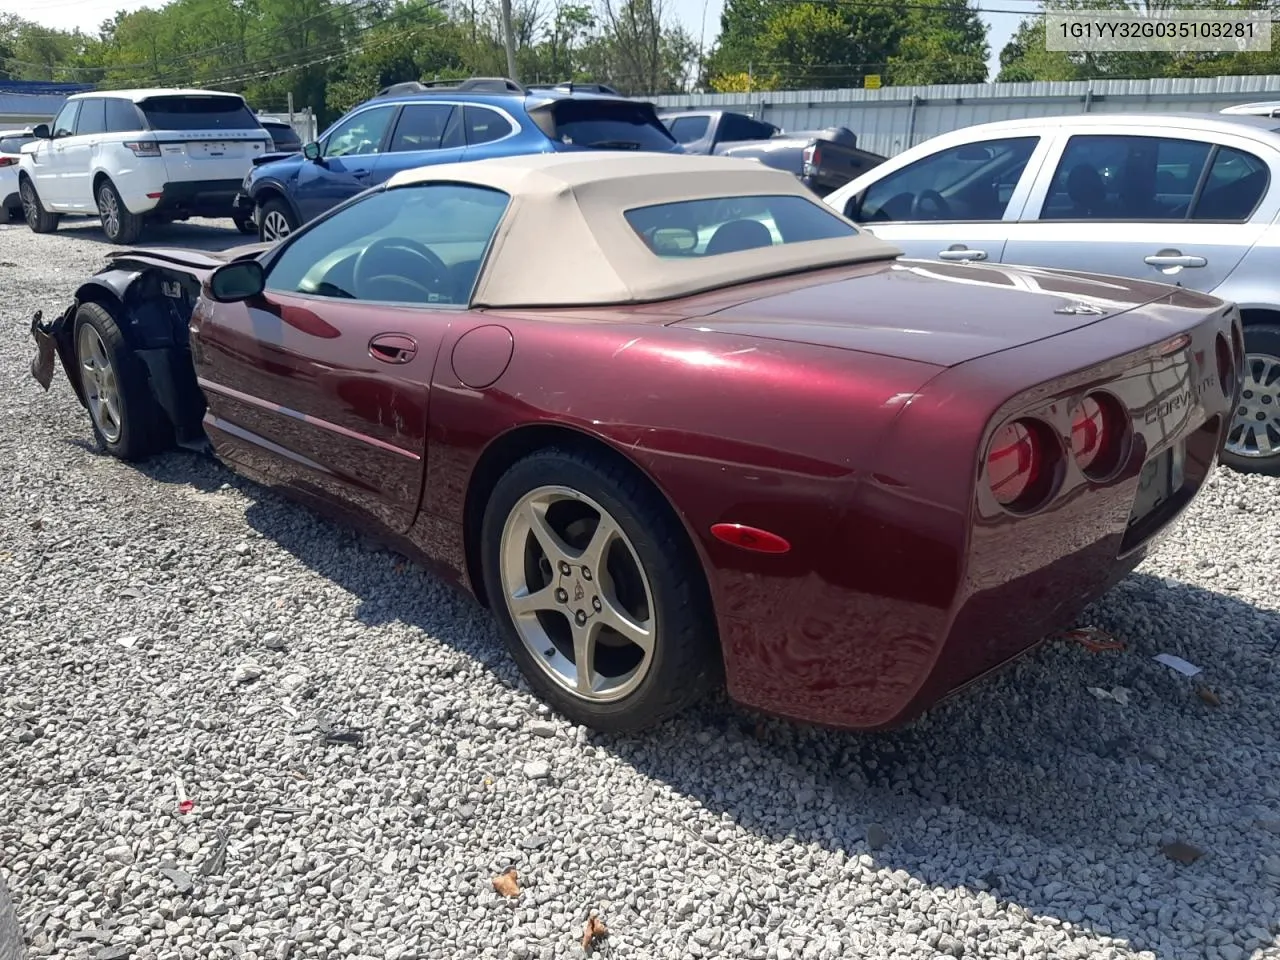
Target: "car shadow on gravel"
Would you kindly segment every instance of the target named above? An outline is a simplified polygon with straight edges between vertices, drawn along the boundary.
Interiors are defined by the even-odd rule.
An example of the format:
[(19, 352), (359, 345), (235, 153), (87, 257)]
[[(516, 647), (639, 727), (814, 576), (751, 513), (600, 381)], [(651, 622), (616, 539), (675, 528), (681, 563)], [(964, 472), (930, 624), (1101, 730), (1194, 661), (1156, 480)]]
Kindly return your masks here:
[[(840, 733), (758, 717), (718, 697), (642, 736), (589, 738), (650, 778), (695, 801), (723, 821), (725, 829), (850, 857), (862, 856), (934, 888), (990, 891), (996, 908), (1017, 908), (1150, 951), (1161, 960), (1244, 958), (1276, 942), (1280, 855), (1280, 658), (1280, 614), (1219, 593), (1137, 572), (1087, 611), (1081, 621), (1124, 640), (1124, 650), (1096, 652), (1066, 640), (1054, 641), (934, 710), (904, 730), (871, 734)], [(484, 664), (507, 686), (523, 686), (484, 610), (396, 556), (204, 458), (179, 453), (142, 466), (152, 478), (211, 494), (230, 486), (248, 497), (248, 524), (307, 567), (358, 597), (356, 618), (370, 627), (399, 622), (423, 631)], [(1191, 679), (1153, 660), (1162, 651), (1176, 654), (1205, 668)], [(715, 836), (691, 832), (689, 841), (714, 853)]]
[[(201, 220), (192, 222), (178, 222), (163, 224), (148, 224), (138, 242), (122, 246), (144, 249), (173, 248), (219, 251), (246, 244), (257, 242), (257, 235), (242, 235), (230, 221)], [(97, 218), (63, 219), (56, 234), (82, 242), (97, 244), (106, 247), (122, 247), (108, 241)]]

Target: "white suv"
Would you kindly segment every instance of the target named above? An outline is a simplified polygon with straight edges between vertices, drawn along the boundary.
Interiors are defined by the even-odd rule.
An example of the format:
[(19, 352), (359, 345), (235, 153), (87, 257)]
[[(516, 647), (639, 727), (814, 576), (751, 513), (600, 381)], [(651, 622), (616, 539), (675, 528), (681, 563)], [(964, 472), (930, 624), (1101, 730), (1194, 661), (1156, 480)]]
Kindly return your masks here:
[[(23, 148), (17, 179), (25, 220), (34, 232), (52, 232), (63, 214), (98, 214), (109, 241), (124, 245), (137, 240), (146, 220), (179, 220), (193, 216), (232, 217), (232, 202), (255, 158), (273, 150), (271, 139), (240, 95), (216, 91), (157, 89), (79, 93), (68, 99), (50, 126), (42, 124), (32, 130), (37, 139)], [(243, 233), (255, 232), (253, 223), (236, 221)]]
[(23, 130), (0, 130), (0, 223), (5, 223), (12, 219), (22, 219), (21, 203), (18, 194), (18, 167), (22, 146), (33, 139), (29, 129)]

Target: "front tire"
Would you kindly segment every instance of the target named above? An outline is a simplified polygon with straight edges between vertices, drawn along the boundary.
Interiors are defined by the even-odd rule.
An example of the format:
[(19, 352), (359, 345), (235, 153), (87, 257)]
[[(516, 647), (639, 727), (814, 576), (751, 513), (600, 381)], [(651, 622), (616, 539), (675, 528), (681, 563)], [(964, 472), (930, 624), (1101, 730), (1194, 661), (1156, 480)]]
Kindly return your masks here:
[(32, 182), (28, 178), (23, 178), (20, 185), (20, 198), (23, 208), (24, 218), (29, 228), (36, 233), (50, 233), (56, 231), (61, 218), (59, 214), (51, 213), (45, 209)]
[(1221, 455), (1224, 464), (1241, 472), (1280, 476), (1280, 326), (1271, 324), (1252, 324), (1244, 327), (1245, 352), (1246, 356), (1242, 374), (1243, 381), (1240, 400), (1235, 410), (1226, 445)]
[(251, 219), (236, 219), (234, 222), (237, 229), (242, 235), (253, 235), (257, 234), (258, 230), (256, 223)]
[(131, 213), (125, 205), (118, 192), (110, 180), (105, 178), (100, 181), (96, 194), (99, 212), (103, 230), (108, 240), (114, 244), (125, 245), (136, 242), (143, 232), (144, 218), (140, 215)]
[(604, 732), (623, 733), (652, 726), (695, 702), (719, 680), (720, 666), (715, 623), (696, 552), (667, 504), (633, 472), (602, 457), (550, 448), (519, 461), (497, 482), (484, 513), (481, 548), (484, 585), (508, 650), (535, 692), (570, 720)]
[(263, 242), (278, 242), (292, 233), (299, 225), (288, 205), (279, 198), (272, 198), (257, 207), (256, 218), (259, 240)]
[(173, 442), (172, 427), (150, 391), (146, 367), (129, 346), (111, 314), (98, 303), (88, 302), (80, 305), (75, 316), (74, 341), (84, 402), (89, 412), (95, 437), (100, 447), (118, 459), (136, 461), (168, 448)]

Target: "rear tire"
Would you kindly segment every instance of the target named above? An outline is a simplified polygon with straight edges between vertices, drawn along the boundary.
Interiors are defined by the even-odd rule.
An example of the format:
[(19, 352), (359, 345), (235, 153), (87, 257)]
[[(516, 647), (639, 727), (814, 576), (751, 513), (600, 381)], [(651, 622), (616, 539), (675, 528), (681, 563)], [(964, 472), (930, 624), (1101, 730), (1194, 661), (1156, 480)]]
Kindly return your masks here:
[(23, 206), (24, 219), (31, 230), (36, 233), (50, 233), (56, 231), (61, 218), (60, 214), (50, 213), (44, 208), (33, 183), (28, 179), (24, 177), (20, 184), (20, 196)]
[(125, 245), (136, 242), (143, 232), (144, 218), (140, 215), (131, 213), (125, 205), (117, 190), (109, 179), (104, 178), (100, 182), (96, 192), (97, 203), (103, 230), (108, 240), (114, 244)]
[(278, 198), (272, 198), (257, 207), (256, 220), (259, 240), (263, 242), (276, 242), (291, 234), (300, 225), (286, 203)]
[(121, 460), (136, 461), (169, 448), (173, 442), (172, 426), (150, 391), (148, 369), (129, 345), (112, 315), (98, 303), (88, 302), (80, 304), (75, 317), (73, 343), (84, 400), (89, 412), (95, 438), (102, 449)]
[(1234, 412), (1226, 447), (1220, 456), (1224, 464), (1240, 472), (1280, 476), (1280, 324), (1251, 324), (1244, 327), (1245, 355), (1241, 399)]
[[(552, 448), (537, 452), (516, 463), (497, 483), (487, 504), (481, 534), (481, 560), (486, 593), (509, 651), (534, 691), (567, 718), (606, 733), (624, 733), (652, 726), (691, 705), (718, 683), (722, 672), (715, 623), (698, 556), (668, 505), (633, 472), (600, 456)], [(584, 681), (578, 662), (589, 664)]]

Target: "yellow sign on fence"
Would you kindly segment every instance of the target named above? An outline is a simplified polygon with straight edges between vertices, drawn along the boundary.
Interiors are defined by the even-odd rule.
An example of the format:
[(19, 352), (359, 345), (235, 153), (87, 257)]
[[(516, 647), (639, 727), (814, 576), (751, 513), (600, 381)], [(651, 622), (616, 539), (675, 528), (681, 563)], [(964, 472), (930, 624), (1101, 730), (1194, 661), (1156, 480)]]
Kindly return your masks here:
[(881, 89), (881, 75), (875, 74), (864, 76), (864, 88), (869, 89)]

